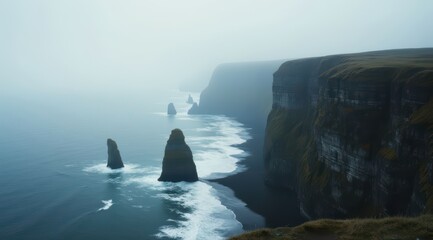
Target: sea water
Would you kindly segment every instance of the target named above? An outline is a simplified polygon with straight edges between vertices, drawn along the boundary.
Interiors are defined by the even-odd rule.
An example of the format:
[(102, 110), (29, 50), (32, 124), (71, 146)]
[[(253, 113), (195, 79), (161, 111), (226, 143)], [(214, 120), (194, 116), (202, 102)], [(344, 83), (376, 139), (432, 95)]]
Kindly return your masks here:
[[(17, 98), (3, 98), (0, 104), (0, 239), (217, 239), (221, 239), (243, 232), (243, 227), (234, 213), (222, 199), (221, 193), (210, 180), (230, 175), (243, 170), (242, 161), (248, 154), (237, 146), (250, 139), (249, 130), (239, 122), (224, 116), (198, 115), (188, 115), (187, 93), (172, 90), (160, 95), (155, 94), (143, 103), (140, 98), (124, 99), (115, 96), (99, 98), (91, 97), (62, 96)], [(192, 150), (200, 181), (193, 183), (182, 182), (178, 183), (158, 182), (166, 142), (173, 128), (183, 129), (186, 142)], [(112, 138), (117, 142), (125, 167), (116, 171), (106, 167), (107, 151), (106, 138)], [(177, 116), (169, 116), (165, 113), (168, 102), (174, 102), (178, 112)], [(245, 205), (232, 196), (223, 196), (237, 202), (239, 207)], [(194, 100), (198, 100), (200, 94), (193, 94)]]

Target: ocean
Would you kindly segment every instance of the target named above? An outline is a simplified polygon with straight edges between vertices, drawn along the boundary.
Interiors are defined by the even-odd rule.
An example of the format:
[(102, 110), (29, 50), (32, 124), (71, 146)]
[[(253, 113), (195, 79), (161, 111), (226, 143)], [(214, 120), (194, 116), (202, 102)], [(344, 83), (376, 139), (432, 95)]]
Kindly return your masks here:
[[(250, 139), (249, 129), (235, 120), (224, 116), (198, 115), (188, 116), (187, 111), (191, 105), (187, 104), (188, 93), (172, 90), (160, 94), (152, 94), (144, 99), (117, 95), (100, 97), (71, 95), (34, 97), (2, 97), (0, 105), (0, 239), (207, 239), (223, 239), (245, 231), (232, 208), (243, 208), (243, 212), (249, 212), (244, 203), (237, 199), (230, 190), (210, 181), (245, 170), (241, 161), (249, 154), (238, 146)], [(166, 183), (157, 181), (160, 174), (165, 145), (173, 128), (180, 128), (184, 133), (186, 142), (192, 150), (200, 181), (193, 183)], [(111, 138), (117, 142), (125, 167), (119, 170), (112, 170), (106, 167), (107, 153), (106, 138)], [(166, 116), (166, 107), (169, 102), (174, 102), (178, 112), (177, 116)], [(250, 216), (260, 225), (264, 221), (261, 217), (251, 212)], [(192, 93), (193, 98), (197, 101), (200, 94)]]

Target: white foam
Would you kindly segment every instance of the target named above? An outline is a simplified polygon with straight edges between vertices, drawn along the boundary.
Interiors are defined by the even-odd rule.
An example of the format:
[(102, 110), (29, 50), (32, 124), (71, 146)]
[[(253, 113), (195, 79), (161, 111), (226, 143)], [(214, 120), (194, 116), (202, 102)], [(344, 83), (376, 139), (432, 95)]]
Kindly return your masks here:
[(216, 173), (223, 174), (228, 174), (235, 171), (237, 168), (237, 163), (239, 159), (232, 157), (224, 152), (222, 153), (218, 151), (214, 151), (208, 150), (210, 151), (202, 151), (194, 153), (195, 162), (198, 170), (198, 174), (200, 178), (205, 178), (210, 179), (211, 175)]
[[(243, 160), (249, 154), (236, 146), (237, 145), (245, 143), (250, 137), (246, 128), (240, 123), (224, 116), (202, 116), (207, 125), (195, 130), (199, 134), (188, 138), (187, 141), (193, 151), (194, 159), (196, 164), (199, 177), (209, 179), (226, 176), (238, 171), (242, 171), (245, 169), (239, 167), (239, 162)], [(207, 131), (214, 134), (211, 136), (201, 136), (200, 133), (207, 133)], [(195, 149), (206, 149), (204, 150), (194, 150)]]
[(134, 177), (125, 180), (124, 183), (126, 185), (132, 184), (136, 184), (140, 187), (142, 187), (154, 190), (163, 190), (163, 185), (164, 183), (157, 180), (159, 177), (161, 170), (149, 170), (149, 171), (146, 175)]
[[(134, 185), (146, 192), (152, 197), (162, 199), (171, 203), (172, 208), (167, 210), (175, 212), (177, 216), (167, 220), (166, 224), (160, 227), (156, 237), (160, 238), (181, 239), (225, 239), (230, 234), (242, 233), (242, 224), (236, 220), (235, 214), (223, 204), (212, 186), (204, 182), (187, 183), (183, 182), (177, 183), (161, 182), (157, 181), (161, 171), (161, 167), (144, 167), (128, 163), (124, 168), (113, 170), (105, 166), (104, 160), (99, 164), (83, 168), (84, 172), (100, 174), (122, 173), (123, 177), (106, 179), (123, 185)], [(177, 115), (176, 120), (190, 120), (203, 122), (203, 127), (196, 129), (187, 129), (188, 134), (186, 139), (187, 143), (192, 149), (199, 177), (209, 179), (226, 176), (240, 170), (239, 163), (249, 154), (235, 146), (246, 142), (250, 137), (246, 128), (241, 124), (225, 116), (188, 116), (183, 112)], [(103, 200), (104, 206), (97, 211), (109, 209), (113, 204), (112, 200)], [(138, 208), (144, 207), (131, 200), (131, 207)], [(126, 199), (130, 199), (131, 195), (127, 193)]]
[(130, 174), (145, 173), (147, 169), (135, 164), (128, 164), (123, 167), (125, 168), (116, 169), (112, 169), (106, 166), (106, 164), (102, 163), (98, 164), (84, 168), (83, 171), (91, 173), (98, 173), (102, 174), (113, 173), (123, 173)]
[(242, 225), (237, 221), (233, 212), (225, 207), (216, 196), (215, 191), (211, 186), (202, 182), (188, 183), (169, 184), (166, 185), (167, 189), (175, 190), (177, 187), (182, 190), (180, 194), (172, 193), (171, 194), (163, 193), (157, 195), (160, 197), (182, 207), (182, 209), (189, 209), (190, 211), (183, 212), (177, 211), (180, 215), (180, 219), (171, 224), (161, 227), (159, 233), (155, 235), (160, 238), (183, 239), (187, 240), (198, 239), (225, 239), (224, 233), (231, 232), (241, 233), (242, 229)]
[(242, 233), (242, 224), (236, 220), (235, 214), (223, 205), (219, 199), (215, 190), (213, 187), (201, 181), (192, 183), (182, 182), (175, 183), (167, 182), (158, 182), (157, 179), (160, 173), (154, 172), (148, 175), (130, 178), (125, 184), (137, 184), (138, 187), (155, 190), (160, 193), (152, 196), (171, 202), (170, 206), (176, 206), (168, 210), (176, 213), (179, 217), (176, 219), (167, 219), (167, 224), (161, 227), (156, 235), (159, 238), (182, 239), (188, 240), (191, 239), (225, 239), (227, 233)]
[(100, 211), (104, 210), (104, 211), (109, 209), (113, 204), (113, 203), (112, 199), (108, 199), (110, 200), (102, 200), (102, 203), (105, 205), (97, 210)]

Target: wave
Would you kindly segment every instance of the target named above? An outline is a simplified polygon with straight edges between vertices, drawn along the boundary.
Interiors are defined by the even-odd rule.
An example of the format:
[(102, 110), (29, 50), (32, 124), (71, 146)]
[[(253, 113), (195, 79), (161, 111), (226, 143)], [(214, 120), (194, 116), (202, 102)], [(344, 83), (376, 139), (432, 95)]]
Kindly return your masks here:
[[(107, 167), (104, 163), (86, 167), (82, 170), (88, 173), (105, 174), (122, 173), (122, 179), (110, 178), (105, 181), (113, 181), (120, 184), (141, 188), (152, 197), (161, 199), (169, 212), (174, 212), (173, 216), (166, 220), (166, 224), (160, 227), (154, 237), (166, 239), (224, 239), (233, 234), (240, 234), (243, 230), (243, 226), (236, 218), (235, 213), (223, 204), (216, 189), (211, 185), (203, 181), (192, 183), (181, 182), (175, 183), (157, 181), (161, 171), (161, 167), (145, 167), (134, 164), (126, 164), (124, 168), (114, 170)], [(192, 149), (199, 177), (203, 179), (212, 179), (224, 177), (244, 169), (239, 163), (249, 154), (237, 146), (244, 143), (250, 138), (248, 130), (241, 124), (228, 117), (203, 115), (199, 116), (185, 116), (183, 114), (175, 119), (200, 121), (204, 123), (203, 127), (195, 129), (184, 129), (188, 132), (187, 143)], [(111, 199), (102, 201), (105, 205), (97, 211), (109, 209), (113, 203)], [(137, 209), (144, 208), (141, 203), (129, 201), (132, 207)], [(127, 199), (131, 198), (128, 194)]]
[[(244, 143), (251, 138), (246, 128), (241, 123), (237, 122), (230, 118), (223, 116), (202, 116), (208, 124), (207, 125), (196, 130), (197, 134), (194, 136), (188, 138), (188, 142), (193, 150), (194, 154), (194, 159), (197, 166), (199, 177), (207, 179), (215, 179), (230, 175), (244, 170), (245, 168), (239, 165), (242, 160), (250, 154), (237, 146)], [(199, 133), (211, 133), (211, 135), (205, 136)]]
[(117, 173), (134, 174), (141, 173), (145, 173), (150, 170), (143, 168), (136, 164), (126, 164), (125, 163), (124, 168), (116, 169), (112, 169), (106, 166), (106, 164), (102, 163), (98, 164), (84, 168), (83, 171), (91, 173), (98, 173), (102, 174)]
[(173, 194), (160, 194), (159, 196), (173, 203), (182, 206), (180, 207), (192, 210), (189, 212), (180, 212), (181, 220), (176, 221), (174, 225), (167, 225), (160, 228), (160, 232), (156, 236), (160, 238), (183, 239), (187, 240), (192, 239), (225, 239), (227, 232), (242, 232), (242, 226), (236, 219), (236, 217), (233, 212), (225, 207), (216, 196), (215, 190), (209, 185), (201, 182), (199, 182), (192, 184), (186, 184), (180, 187), (188, 192), (184, 192), (180, 195)]
[(167, 219), (167, 224), (161, 227), (155, 237), (159, 238), (182, 239), (186, 240), (193, 239), (224, 239), (229, 235), (243, 232), (243, 227), (241, 223), (236, 220), (236, 216), (231, 210), (224, 206), (217, 196), (216, 190), (208, 184), (200, 181), (193, 183), (182, 182), (176, 183), (164, 182), (164, 183), (156, 181), (155, 175), (129, 179), (128, 184), (137, 184), (142, 187), (151, 188), (160, 192), (154, 196), (162, 199), (178, 217), (175, 219)]
[(108, 210), (113, 204), (113, 203), (112, 199), (108, 199), (110, 200), (104, 200), (100, 201), (105, 205), (97, 210), (99, 211), (106, 210)]

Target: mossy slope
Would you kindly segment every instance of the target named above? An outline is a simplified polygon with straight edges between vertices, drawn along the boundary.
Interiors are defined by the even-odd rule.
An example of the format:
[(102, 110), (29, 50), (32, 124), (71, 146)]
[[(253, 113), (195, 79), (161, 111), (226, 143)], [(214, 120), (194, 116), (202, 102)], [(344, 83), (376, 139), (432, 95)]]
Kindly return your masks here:
[(262, 229), (231, 238), (233, 240), (265, 240), (269, 239), (284, 240), (365, 240), (369, 239), (374, 240), (429, 240), (433, 239), (433, 215), (424, 215), (416, 218), (395, 217), (378, 219), (362, 219), (340, 220), (320, 220), (307, 222), (299, 226), (291, 228)]

